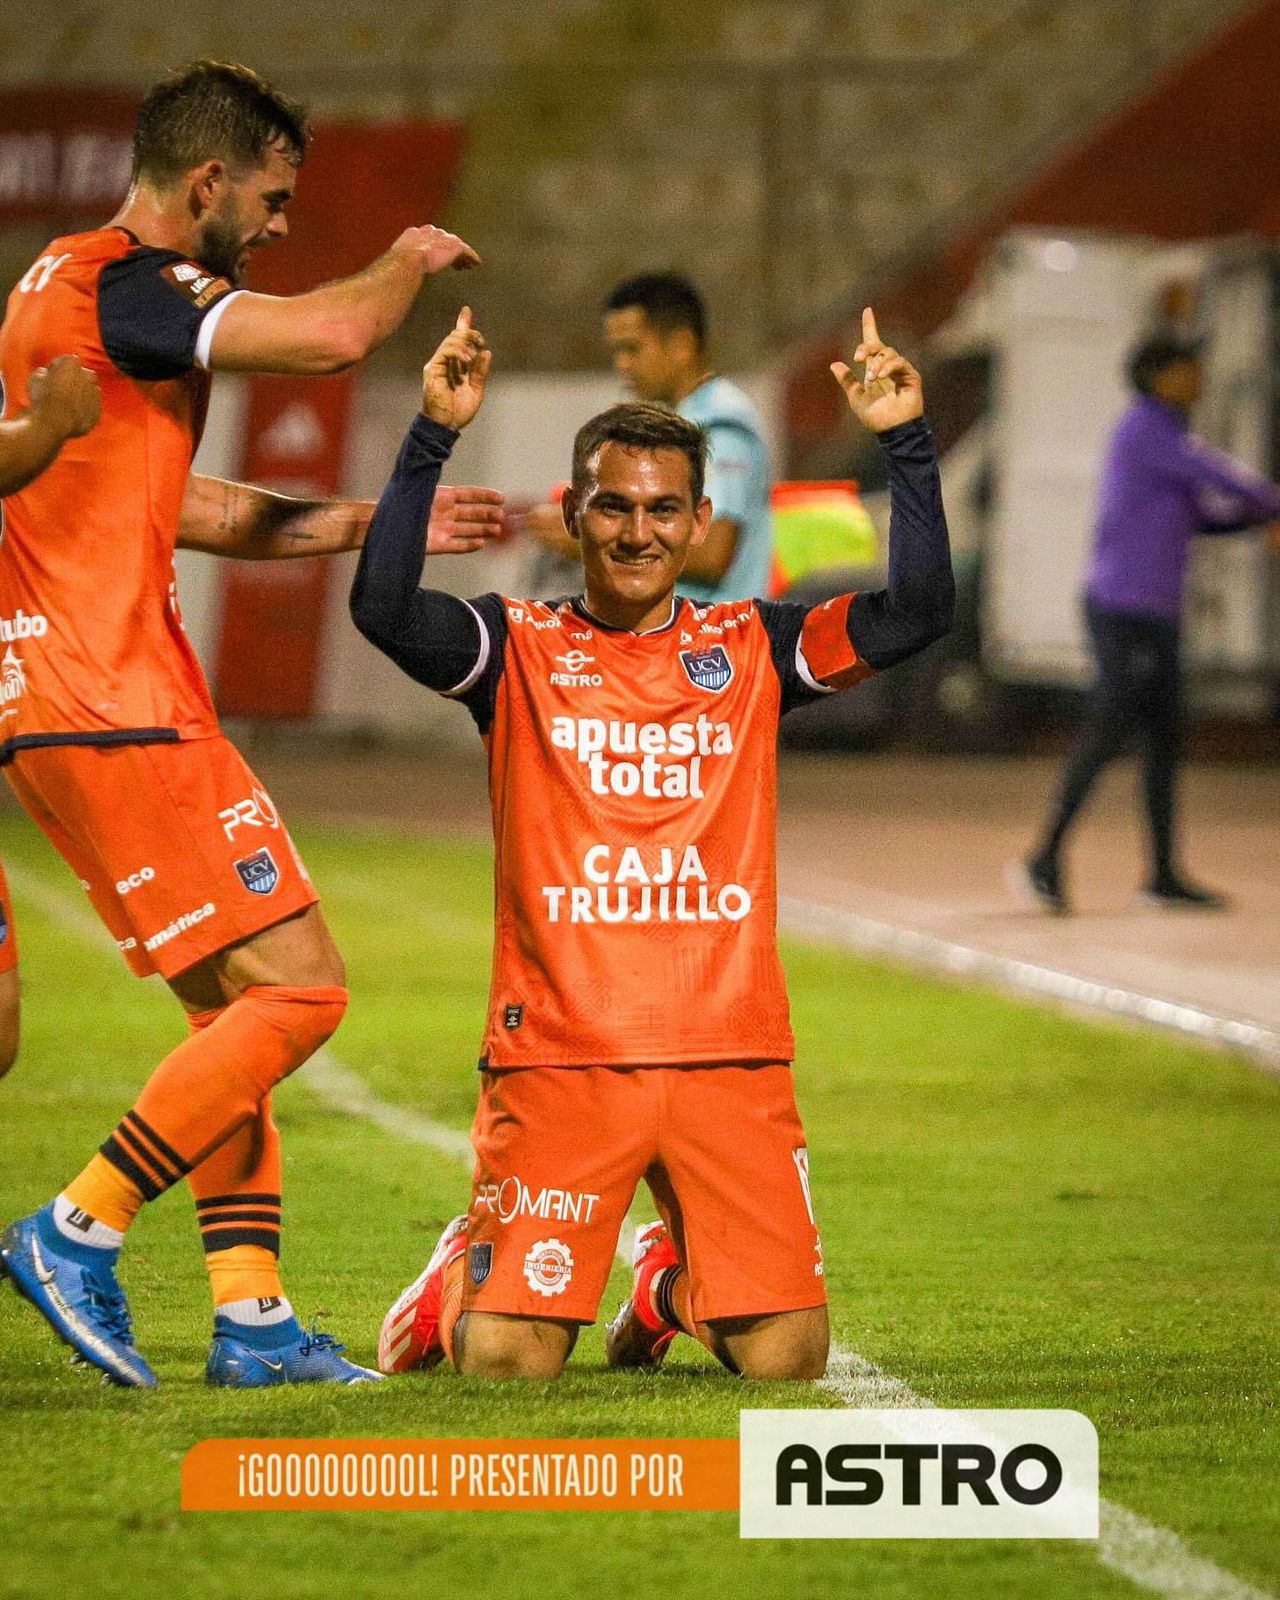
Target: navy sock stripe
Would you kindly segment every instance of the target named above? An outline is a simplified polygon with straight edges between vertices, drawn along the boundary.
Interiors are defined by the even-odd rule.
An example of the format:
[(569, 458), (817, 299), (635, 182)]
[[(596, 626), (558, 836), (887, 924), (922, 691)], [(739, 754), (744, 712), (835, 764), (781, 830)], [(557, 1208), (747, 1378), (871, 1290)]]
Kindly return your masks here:
[(196, 1209), (199, 1211), (219, 1206), (252, 1204), (280, 1206), (282, 1197), (279, 1193), (255, 1192), (242, 1192), (209, 1197), (196, 1200)]
[(231, 1222), (251, 1222), (280, 1228), (280, 1213), (258, 1208), (247, 1207), (233, 1210), (221, 1211), (215, 1215), (198, 1219), (202, 1231), (219, 1227)]
[(191, 1165), (144, 1120), (132, 1109), (125, 1114), (124, 1122), (133, 1124), (163, 1158), (184, 1175), (191, 1170)]
[(165, 1191), (132, 1157), (112, 1134), (100, 1148), (100, 1154), (142, 1193), (144, 1200), (153, 1200)]
[(226, 1229), (211, 1230), (202, 1235), (204, 1251), (206, 1255), (246, 1245), (255, 1246), (268, 1250), (278, 1258), (280, 1253), (280, 1236), (278, 1231), (248, 1227), (234, 1227)]
[(176, 1172), (147, 1147), (139, 1135), (122, 1121), (112, 1135), (122, 1149), (128, 1151), (136, 1163), (145, 1167), (162, 1189), (168, 1188), (181, 1177), (181, 1173)]
[(674, 1308), (673, 1291), (676, 1278), (681, 1269), (679, 1266), (666, 1269), (660, 1276), (653, 1296), (655, 1308), (662, 1320), (670, 1326), (681, 1327)]

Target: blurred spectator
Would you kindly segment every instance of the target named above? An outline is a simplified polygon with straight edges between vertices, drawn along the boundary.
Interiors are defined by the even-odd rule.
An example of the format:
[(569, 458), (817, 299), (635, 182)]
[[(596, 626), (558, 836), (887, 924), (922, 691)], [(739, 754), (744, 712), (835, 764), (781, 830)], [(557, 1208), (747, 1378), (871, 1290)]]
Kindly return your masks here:
[(1145, 340), (1130, 354), (1128, 374), (1137, 396), (1114, 430), (1104, 471), (1094, 548), (1086, 582), (1084, 608), (1097, 666), (1097, 680), (1082, 741), (1068, 764), (1045, 832), (1036, 851), (1017, 868), (1024, 885), (1044, 908), (1060, 914), (1070, 910), (1060, 861), (1064, 841), (1100, 772), (1138, 737), (1145, 749), (1144, 793), (1152, 856), (1145, 897), (1159, 906), (1222, 909), (1226, 899), (1185, 879), (1175, 845), (1175, 783), (1181, 744), (1180, 617), (1189, 544), (1193, 535), (1239, 533), (1280, 517), (1280, 491), (1245, 465), (1209, 447), (1189, 433), (1189, 415), (1203, 387), (1200, 342), (1167, 330)]
[[(705, 306), (691, 282), (676, 274), (656, 273), (632, 277), (619, 284), (604, 301), (604, 332), (616, 372), (640, 398), (664, 403), (706, 430), (710, 444), (705, 493), (713, 500), (714, 517), (705, 543), (691, 552), (678, 591), (696, 601), (711, 602), (768, 595), (771, 563), (771, 467), (758, 412), (743, 391), (708, 369)], [(572, 578), (576, 581), (576, 547), (563, 528), (558, 506), (548, 503), (528, 513), (523, 526), (563, 563), (573, 560)], [(557, 569), (544, 559), (534, 577), (541, 592), (558, 591), (571, 574), (566, 564)]]

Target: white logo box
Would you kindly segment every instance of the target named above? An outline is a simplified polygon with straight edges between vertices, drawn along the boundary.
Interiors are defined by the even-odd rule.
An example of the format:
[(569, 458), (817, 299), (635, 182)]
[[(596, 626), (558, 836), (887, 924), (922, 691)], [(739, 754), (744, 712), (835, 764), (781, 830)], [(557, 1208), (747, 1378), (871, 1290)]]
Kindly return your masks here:
[(740, 1415), (741, 1459), (740, 1533), (743, 1538), (947, 1539), (1096, 1539), (1098, 1535), (1098, 1438), (1092, 1421), (1070, 1410), (950, 1410), (911, 1408), (887, 1410), (744, 1410)]

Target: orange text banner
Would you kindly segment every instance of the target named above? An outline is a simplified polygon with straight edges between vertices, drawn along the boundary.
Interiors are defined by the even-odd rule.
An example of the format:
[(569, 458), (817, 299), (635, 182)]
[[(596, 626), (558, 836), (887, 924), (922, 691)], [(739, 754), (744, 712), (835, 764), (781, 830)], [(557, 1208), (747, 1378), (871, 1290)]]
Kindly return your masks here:
[(738, 1510), (739, 1498), (739, 1443), (733, 1439), (241, 1439), (206, 1440), (189, 1450), (182, 1469), (182, 1509), (199, 1511), (306, 1510)]

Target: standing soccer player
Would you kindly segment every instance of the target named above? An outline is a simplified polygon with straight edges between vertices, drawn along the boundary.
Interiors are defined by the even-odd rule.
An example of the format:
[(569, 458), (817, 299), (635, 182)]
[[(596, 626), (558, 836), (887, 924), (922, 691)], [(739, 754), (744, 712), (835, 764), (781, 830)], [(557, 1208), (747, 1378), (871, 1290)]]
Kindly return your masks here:
[(358, 546), (371, 509), (348, 503), (305, 503), (188, 476), (215, 370), (325, 373), (358, 362), (398, 327), (427, 274), (478, 259), (461, 240), (434, 228), (411, 228), (362, 273), (291, 298), (251, 294), (239, 286), (252, 251), (286, 235), (285, 214), (308, 138), (303, 110), (244, 67), (201, 61), (152, 87), (141, 108), (134, 138), (134, 187), (111, 225), (53, 241), (15, 287), (0, 336), (0, 368), (9, 400), (23, 406), (37, 370), (66, 350), (98, 377), (103, 419), (90, 435), (67, 442), (54, 466), (8, 500), (0, 566), (0, 615), (24, 634), (5, 656), (1, 756), (16, 794), (87, 888), (91, 901), (136, 974), (161, 973), (185, 1010), (191, 1034), (154, 1071), (138, 1099), (81, 1172), (43, 1209), (11, 1225), (0, 1240), (0, 1262), (63, 1339), (117, 1384), (150, 1387), (156, 1378), (137, 1348), (114, 1264), (139, 1209), (185, 1177), (194, 1193), (216, 1310), (208, 1380), (238, 1386), (376, 1378), (343, 1358), (331, 1337), (304, 1334), (280, 1285), (281, 1158), (269, 1092), (331, 1036), (348, 1002), (343, 969), (307, 874), (264, 788), (220, 731), (206, 684), (181, 623), (171, 572), (175, 543), (247, 558), (319, 553)]
[(693, 423), (653, 403), (622, 404), (588, 421), (577, 436), (563, 516), (582, 553), (585, 593), (552, 605), (489, 594), (468, 602), (420, 586), (423, 519), (453, 441), (479, 408), (491, 359), (466, 310), (424, 371), (423, 400), (366, 539), (351, 600), (356, 626), (417, 681), (465, 703), (487, 743), (495, 839), (496, 928), (492, 990), (483, 1047), (471, 1212), (449, 1224), (423, 1274), (384, 1320), (378, 1361), (389, 1372), (448, 1359), (468, 1375), (555, 1377), (583, 1324), (594, 1320), (625, 1214), (639, 1179), (647, 1179), (664, 1219), (640, 1232), (634, 1293), (608, 1333), (613, 1366), (654, 1365), (680, 1329), (700, 1338), (730, 1369), (758, 1378), (814, 1378), (825, 1369), (828, 1328), (821, 1248), (810, 1199), (808, 1153), (790, 1082), (794, 1045), (776, 939), (776, 722), (785, 711), (906, 659), (948, 630), (954, 590), (936, 460), (916, 370), (880, 341), (871, 311), (863, 313), (862, 381), (840, 363), (834, 369), (859, 420), (876, 432), (887, 459), (893, 520), (887, 590), (838, 598), (814, 608), (746, 599), (698, 606), (675, 593), (688, 553), (706, 542), (713, 508), (703, 493), (706, 435)]

